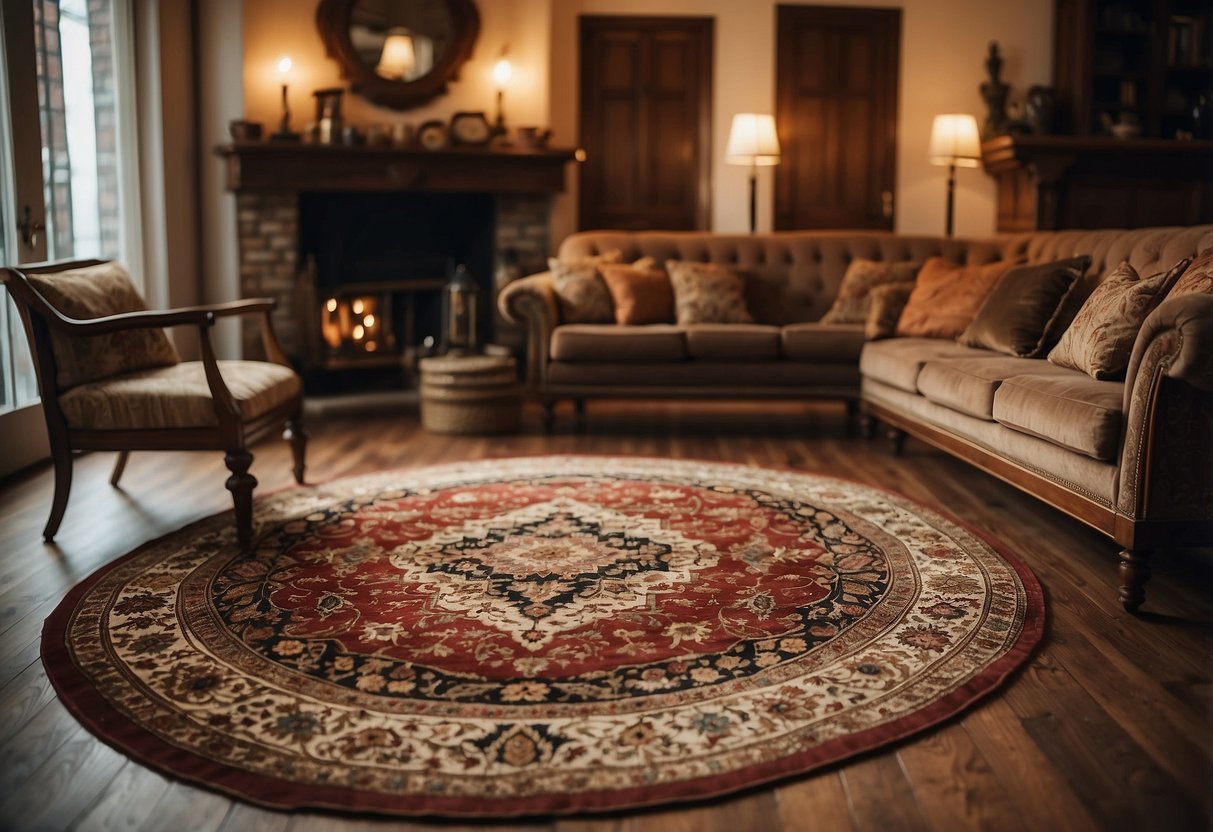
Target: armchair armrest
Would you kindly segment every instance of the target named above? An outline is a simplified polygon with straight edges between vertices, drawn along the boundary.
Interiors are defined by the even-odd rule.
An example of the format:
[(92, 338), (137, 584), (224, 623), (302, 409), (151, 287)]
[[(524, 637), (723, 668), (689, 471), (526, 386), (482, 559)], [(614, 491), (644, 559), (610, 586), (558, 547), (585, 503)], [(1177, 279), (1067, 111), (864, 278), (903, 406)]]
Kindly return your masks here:
[(1213, 520), (1213, 295), (1189, 294), (1165, 300), (1148, 317), (1138, 335), (1128, 369), (1123, 410), (1125, 417), (1125, 442), (1122, 450), (1118, 510), (1134, 520), (1150, 519)]
[(150, 310), (122, 313), (101, 317), (81, 320), (67, 317), (47, 303), (40, 311), (51, 328), (72, 336), (93, 336), (134, 329), (185, 326), (211, 327), (218, 317), (269, 312), (274, 306), (273, 299), (248, 299), (219, 304), (182, 307), (165, 310)]
[(542, 272), (512, 282), (499, 294), (498, 303), (500, 312), (508, 321), (525, 326), (527, 334), (527, 350), (526, 377), (527, 385), (533, 390), (542, 386), (546, 378), (546, 369), (549, 358), (549, 345), (551, 334), (559, 321), (559, 313), (550, 272)]

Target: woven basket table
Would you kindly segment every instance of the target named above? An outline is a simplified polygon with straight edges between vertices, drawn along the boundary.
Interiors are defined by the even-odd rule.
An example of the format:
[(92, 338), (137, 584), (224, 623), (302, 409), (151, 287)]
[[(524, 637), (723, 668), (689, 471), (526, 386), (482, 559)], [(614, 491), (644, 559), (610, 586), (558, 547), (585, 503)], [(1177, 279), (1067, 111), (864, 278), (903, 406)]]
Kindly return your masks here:
[(446, 434), (485, 434), (510, 432), (517, 429), (521, 410), (522, 390), (516, 375), (515, 362), (512, 357), (475, 355), (471, 356), (450, 356), (422, 359), (419, 364), (421, 374), (420, 401), (422, 426), (429, 432)]

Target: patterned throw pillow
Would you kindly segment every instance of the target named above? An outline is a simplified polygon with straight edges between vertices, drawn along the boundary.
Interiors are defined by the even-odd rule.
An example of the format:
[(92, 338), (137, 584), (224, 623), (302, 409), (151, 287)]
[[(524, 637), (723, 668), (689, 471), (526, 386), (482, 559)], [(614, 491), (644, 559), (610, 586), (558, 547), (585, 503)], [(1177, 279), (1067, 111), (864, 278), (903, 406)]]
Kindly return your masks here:
[(724, 266), (708, 263), (692, 263), (670, 260), (666, 264), (675, 299), (677, 324), (684, 325), (703, 323), (753, 323), (753, 319), (747, 308), (745, 298), (745, 280), (742, 274)]
[(821, 319), (821, 323), (842, 324), (867, 322), (871, 291), (880, 286), (895, 283), (913, 282), (922, 264), (913, 262), (900, 262), (896, 263), (863, 259), (855, 259), (850, 262), (843, 277), (837, 297), (832, 306)]
[[(51, 329), (51, 341), (57, 367), (57, 383), (61, 390), (134, 370), (177, 364), (181, 360), (162, 328), (129, 330), (91, 337), (70, 337)], [(67, 317), (79, 320), (92, 319), (126, 312), (145, 311), (147, 307), (122, 266), (111, 262), (52, 274), (28, 274), (29, 282), (50, 304)]]
[(1035, 358), (1045, 355), (1061, 334), (1062, 325), (1057, 322), (1066, 299), (1082, 279), (1091, 262), (1091, 257), (1084, 255), (1049, 263), (1019, 266), (1010, 270), (999, 280), (972, 321), (958, 340), (964, 346), (988, 349), (1014, 356)]
[(599, 255), (565, 260), (549, 258), (549, 268), (553, 277), (553, 287), (560, 313), (562, 323), (611, 323), (614, 319), (610, 294), (598, 271), (599, 265), (620, 263), (621, 253), (616, 250)]
[(897, 325), (903, 310), (915, 286), (914, 282), (902, 282), (885, 284), (874, 288), (869, 295), (869, 310), (865, 325), (865, 340), (877, 340), (894, 337)]
[(605, 265), (600, 268), (600, 273), (609, 290), (614, 307), (615, 323), (622, 325), (636, 325), (670, 323), (674, 320), (674, 296), (669, 277), (663, 269), (646, 269), (625, 265)]
[(1172, 289), (1166, 294), (1167, 298), (1190, 294), (1213, 294), (1213, 246), (1199, 253), (1175, 283)]
[(916, 283), (896, 328), (896, 336), (954, 339), (962, 333), (972, 320), (996, 283), (1014, 264), (1009, 261), (998, 261), (982, 265), (957, 265), (937, 256), (927, 260), (920, 271)]
[(1047, 357), (1051, 363), (1084, 372), (1098, 380), (1117, 378), (1126, 371), (1137, 335), (1148, 314), (1162, 299), (1192, 261), (1187, 257), (1168, 270), (1143, 279), (1128, 261), (1122, 262), (1096, 287), (1058, 343)]

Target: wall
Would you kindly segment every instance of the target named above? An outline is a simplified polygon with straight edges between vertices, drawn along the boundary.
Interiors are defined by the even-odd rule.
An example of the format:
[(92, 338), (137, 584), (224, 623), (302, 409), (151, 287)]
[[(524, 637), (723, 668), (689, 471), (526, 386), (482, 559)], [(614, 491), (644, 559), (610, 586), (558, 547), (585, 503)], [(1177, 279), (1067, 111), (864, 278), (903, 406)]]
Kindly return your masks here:
[[(484, 111), (491, 121), (495, 116), (496, 100), (490, 72), (506, 46), (513, 68), (513, 78), (504, 103), (508, 125), (542, 125), (548, 121), (548, 74), (547, 45), (549, 38), (550, 0), (478, 0), (482, 28), (471, 59), (464, 64), (460, 78), (449, 86), (448, 93), (421, 107), (402, 112), (381, 108), (348, 93), (342, 101), (346, 123), (361, 125), (404, 122), (415, 126), (432, 117), (446, 120), (456, 111)], [(281, 116), (281, 82), (275, 65), (284, 54), (292, 58), (289, 98), (295, 131), (314, 119), (313, 89), (345, 85), (336, 63), (327, 57), (315, 24), (316, 0), (257, 0), (244, 3), (244, 97), (246, 118), (264, 123), (269, 133), (275, 131)]]
[[(932, 118), (937, 113), (970, 112), (982, 120), (985, 110), (977, 87), (985, 78), (984, 60), (989, 40), (997, 40), (1006, 61), (1002, 76), (1018, 99), (1031, 84), (1051, 82), (1052, 0), (1021, 0), (1011, 3), (988, 0), (903, 0), (895, 222), (897, 231), (913, 233), (943, 233), (946, 169), (929, 165), (927, 147)], [(775, 25), (777, 0), (553, 0), (552, 16), (551, 108), (555, 142), (566, 145), (576, 142), (578, 99), (578, 16), (584, 14), (650, 14), (712, 16), (717, 21), (713, 111), (713, 230), (740, 233), (748, 229), (748, 170), (724, 163), (723, 153), (733, 113), (752, 111), (774, 112)], [(955, 231), (959, 237), (992, 234), (995, 227), (995, 190), (993, 180), (978, 169), (958, 170)], [(560, 240), (575, 228), (576, 189), (560, 199), (554, 217), (553, 239)], [(759, 230), (770, 230), (773, 198), (773, 171), (759, 169)], [(822, 6), (889, 6), (893, 3), (862, 3), (832, 0)]]
[[(740, 233), (748, 228), (746, 169), (724, 164), (723, 151), (733, 113), (774, 109), (775, 0), (479, 0), (483, 29), (474, 56), (448, 94), (424, 107), (400, 113), (374, 107), (351, 95), (346, 98), (347, 121), (361, 124), (404, 121), (415, 125), (429, 118), (447, 118), (457, 110), (485, 110), (492, 118), (495, 99), (488, 72), (506, 43), (516, 72), (505, 102), (510, 125), (551, 123), (554, 145), (577, 145), (578, 16), (582, 14), (660, 14), (710, 16), (716, 19), (713, 115), (713, 230)], [(1051, 79), (1052, 0), (1020, 0), (1014, 4), (983, 0), (903, 0), (897, 175), (895, 194), (896, 230), (911, 233), (943, 232), (946, 171), (927, 162), (927, 141), (934, 114), (959, 111), (984, 116), (984, 106), (979, 93), (988, 41), (998, 40), (1005, 58), (1003, 79), (1012, 85), (1012, 98), (1021, 98), (1028, 86)], [(280, 114), (279, 89), (274, 66), (280, 55), (290, 54), (296, 63), (289, 96), (297, 130), (313, 118), (312, 89), (341, 83), (336, 65), (326, 57), (314, 24), (315, 0), (259, 0), (244, 3), (244, 91), (246, 116), (274, 128)], [(995, 223), (995, 182), (978, 169), (960, 169), (956, 199), (956, 234), (966, 236), (993, 234)], [(553, 215), (553, 240), (558, 241), (576, 228), (576, 175), (570, 176), (570, 192), (557, 199)], [(771, 228), (772, 170), (761, 170), (759, 230)], [(828, 5), (870, 5), (833, 0)]]

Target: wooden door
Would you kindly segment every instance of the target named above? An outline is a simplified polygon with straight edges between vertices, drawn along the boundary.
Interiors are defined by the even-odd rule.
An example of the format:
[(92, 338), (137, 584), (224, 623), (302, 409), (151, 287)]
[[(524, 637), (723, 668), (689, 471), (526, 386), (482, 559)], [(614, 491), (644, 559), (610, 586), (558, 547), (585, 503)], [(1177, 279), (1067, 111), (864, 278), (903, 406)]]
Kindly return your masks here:
[(602, 17), (581, 17), (581, 53), (580, 137), (587, 154), (580, 176), (580, 227), (631, 229), (707, 229), (710, 225), (711, 100), (713, 39), (713, 20), (706, 18)]
[(780, 5), (777, 12), (776, 117), (783, 152), (776, 174), (776, 229), (848, 228), (893, 229), (900, 10)]

